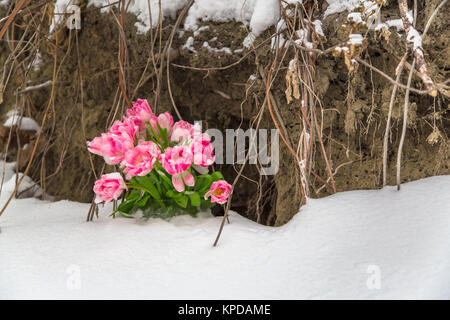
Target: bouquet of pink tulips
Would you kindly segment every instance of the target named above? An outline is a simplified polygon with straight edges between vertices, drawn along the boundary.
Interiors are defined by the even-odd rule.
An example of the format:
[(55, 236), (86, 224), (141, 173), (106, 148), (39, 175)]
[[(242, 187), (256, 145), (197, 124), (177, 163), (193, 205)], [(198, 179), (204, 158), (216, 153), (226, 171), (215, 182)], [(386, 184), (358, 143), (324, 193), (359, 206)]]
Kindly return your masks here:
[(179, 121), (173, 124), (173, 117), (167, 112), (155, 116), (146, 100), (140, 99), (128, 110), (122, 121), (115, 121), (109, 131), (87, 143), (90, 152), (102, 156), (107, 164), (116, 166), (119, 172), (105, 174), (95, 182), (94, 189), (96, 196), (95, 203), (105, 203), (121, 198), (122, 202), (113, 213), (119, 212), (123, 216), (130, 217), (138, 210), (142, 210), (145, 217), (160, 217), (167, 218), (182, 213), (194, 215), (200, 210), (210, 208), (217, 203), (222, 204), (226, 203), (232, 186), (224, 180), (222, 174), (217, 171), (209, 174), (209, 167), (215, 163), (214, 149), (209, 136), (193, 125), (185, 121)]

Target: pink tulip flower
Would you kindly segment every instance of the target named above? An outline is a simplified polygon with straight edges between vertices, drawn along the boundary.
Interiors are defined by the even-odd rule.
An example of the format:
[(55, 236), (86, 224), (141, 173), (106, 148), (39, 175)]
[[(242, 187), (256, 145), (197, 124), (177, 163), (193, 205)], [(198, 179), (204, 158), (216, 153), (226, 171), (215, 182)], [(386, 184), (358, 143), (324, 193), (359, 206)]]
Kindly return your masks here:
[(120, 163), (124, 158), (126, 152), (130, 149), (134, 147), (134, 143), (132, 139), (127, 135), (118, 135), (110, 133), (104, 133), (99, 137), (97, 137), (92, 140), (87, 142), (88, 149), (90, 152), (104, 157), (105, 162), (110, 165), (114, 165)]
[(193, 176), (189, 171), (185, 171), (180, 174), (176, 174), (172, 176), (172, 183), (177, 191), (181, 192), (185, 191), (185, 183), (187, 186), (191, 186), (191, 187), (195, 185), (195, 180)]
[(127, 190), (127, 187), (120, 173), (113, 173), (102, 175), (100, 179), (95, 182), (93, 189), (96, 195), (95, 202), (96, 204), (103, 202), (107, 203), (113, 200), (117, 200), (120, 196), (122, 194), (123, 190)]
[(153, 114), (151, 109), (146, 99), (139, 99), (133, 104), (132, 108), (128, 109), (126, 113), (127, 117), (137, 116), (142, 122), (147, 122), (151, 120)]
[(214, 148), (207, 135), (195, 135), (193, 141), (191, 145), (191, 151), (194, 157), (193, 163), (198, 166), (205, 167), (211, 166), (215, 161)]
[(119, 136), (122, 136), (123, 138), (127, 138), (133, 141), (134, 142), (138, 133), (139, 129), (138, 125), (132, 120), (134, 119), (124, 117), (124, 121), (123, 122), (118, 120), (114, 122), (110, 129), (109, 128), (109, 133)]
[(177, 143), (182, 143), (189, 139), (193, 139), (195, 130), (193, 125), (185, 121), (181, 120), (174, 124), (171, 137), (170, 140)]
[(160, 156), (164, 168), (172, 177), (172, 182), (175, 188), (179, 192), (183, 192), (185, 189), (184, 183), (189, 186), (193, 186), (195, 182), (194, 178), (191, 173), (185, 171), (191, 166), (193, 159), (193, 155), (189, 147), (185, 146), (166, 147), (164, 154)]
[(124, 159), (126, 152), (134, 147), (134, 141), (129, 138), (128, 136), (124, 135), (116, 135), (111, 133), (102, 134), (103, 144), (101, 150), (106, 163), (110, 165), (115, 165), (119, 163)]
[(155, 132), (159, 133), (158, 125), (159, 123), (159, 127), (166, 129), (167, 135), (169, 137), (171, 136), (174, 122), (173, 121), (173, 117), (167, 112), (161, 114), (157, 117), (158, 116), (153, 115), (151, 120), (150, 121), (151, 124), (155, 131)]
[(103, 144), (103, 137), (96, 137), (91, 141), (87, 141), (87, 145), (89, 152), (90, 152), (97, 155), (103, 156), (102, 148)]
[(223, 204), (227, 202), (228, 197), (229, 197), (232, 186), (230, 184), (223, 180), (220, 180), (213, 182), (210, 188), (210, 191), (207, 192), (204, 197), (206, 201), (210, 196), (211, 198), (211, 202), (216, 203)]
[(125, 155), (125, 157), (121, 164), (124, 169), (124, 173), (126, 174), (126, 179), (129, 180), (135, 176), (144, 176), (153, 170), (154, 164), (160, 156), (161, 152), (158, 146), (154, 142), (150, 141), (143, 141), (138, 145), (134, 148), (129, 150)]

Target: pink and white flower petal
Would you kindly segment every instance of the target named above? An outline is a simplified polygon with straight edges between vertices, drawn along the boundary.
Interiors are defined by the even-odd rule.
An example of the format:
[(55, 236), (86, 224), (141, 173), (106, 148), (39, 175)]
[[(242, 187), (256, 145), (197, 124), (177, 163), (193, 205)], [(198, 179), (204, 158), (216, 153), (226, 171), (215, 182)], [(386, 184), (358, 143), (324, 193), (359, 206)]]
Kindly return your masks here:
[(186, 171), (182, 173), (183, 180), (186, 185), (192, 187), (195, 185), (195, 180), (193, 176), (190, 172)]
[(181, 175), (177, 174), (172, 176), (172, 183), (175, 188), (178, 192), (182, 192), (186, 189), (185, 188)]

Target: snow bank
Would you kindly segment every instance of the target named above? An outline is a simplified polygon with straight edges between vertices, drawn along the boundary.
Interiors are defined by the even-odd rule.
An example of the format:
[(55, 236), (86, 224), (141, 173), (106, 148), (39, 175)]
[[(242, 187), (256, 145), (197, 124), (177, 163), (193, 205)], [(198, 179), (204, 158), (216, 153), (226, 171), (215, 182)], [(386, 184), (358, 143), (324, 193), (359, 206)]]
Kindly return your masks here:
[[(3, 183), (0, 187), (0, 205), (3, 205), (4, 201), (13, 193), (16, 186), (17, 181), (22, 178), (23, 174), (21, 173), (16, 174), (16, 163), (6, 163), (2, 160), (0, 160), (0, 184)], [(28, 176), (25, 176), (22, 180), (17, 191), (16, 196), (21, 199), (30, 198), (35, 198), (51, 200), (54, 198), (47, 194), (43, 195), (43, 191), (41, 187), (36, 183)]]
[[(159, 3), (160, 0), (135, 0), (131, 1), (129, 6), (128, 11), (135, 14), (140, 21), (136, 25), (139, 33), (145, 33), (150, 29), (150, 25), (155, 26), (157, 25), (160, 12)], [(183, 9), (188, 2), (188, 0), (161, 0), (161, 14), (163, 18), (165, 17), (176, 18), (177, 11)], [(89, 6), (93, 5), (98, 7), (107, 5), (109, 3), (113, 3), (116, 1), (100, 0), (89, 0), (88, 5)], [(109, 6), (101, 10), (105, 12), (109, 11)], [(150, 8), (147, 6), (150, 1)], [(150, 16), (151, 18), (152, 23), (150, 23)]]
[[(200, 33), (201, 29), (199, 25), (200, 21), (226, 22), (234, 20), (242, 23), (249, 28), (249, 33), (243, 42), (244, 47), (249, 48), (258, 35), (270, 27), (279, 23), (278, 30), (283, 30), (283, 24), (280, 20), (280, 9), (278, 0), (223, 0), (219, 1), (209, 0), (195, 0), (188, 12), (184, 22), (184, 30), (194, 31), (194, 38)], [(168, 17), (175, 19), (178, 12), (188, 4), (189, 0), (134, 0), (129, 3), (128, 11), (135, 14), (139, 20), (136, 24), (138, 33), (144, 33), (157, 25), (160, 13), (163, 18)], [(375, 11), (378, 7), (374, 1), (360, 0), (327, 0), (328, 6), (324, 13), (324, 17), (345, 11), (349, 11), (348, 19), (358, 23), (366, 23), (362, 19), (361, 12), (351, 12), (361, 6), (365, 7), (367, 12)], [(54, 12), (55, 18), (50, 28), (51, 32), (56, 25), (60, 24), (63, 18), (63, 14), (71, 4), (76, 4), (79, 0), (56, 0)], [(395, 26), (399, 31), (403, 26), (401, 21), (394, 20), (381, 23), (379, 13), (376, 17), (377, 21), (370, 19), (371, 29), (378, 30), (382, 27), (388, 27)], [(101, 12), (109, 12), (114, 1), (110, 0), (88, 0), (88, 6), (102, 7)], [(319, 20), (315, 20), (316, 30), (320, 35), (324, 35)], [(287, 0), (282, 5), (293, 4), (301, 4), (302, 0)], [(192, 45), (186, 43), (186, 47), (192, 52), (196, 52)]]
[(12, 110), (7, 113), (8, 119), (2, 125), (8, 128), (9, 128), (13, 126), (18, 126), (19, 130), (31, 131), (35, 131), (37, 135), (40, 131), (40, 127), (34, 119), (26, 117), (20, 117), (20, 114), (16, 111), (18, 110)]
[[(15, 162), (7, 163), (1, 160), (0, 161), (0, 184), (1, 182), (1, 181), (6, 182), (12, 178), (15, 174), (16, 163)], [(0, 185), (0, 188), (4, 187)]]
[[(238, 21), (250, 26), (253, 33), (257, 35), (277, 22), (279, 17), (279, 9), (278, 0), (223, 0), (219, 1), (205, 0), (195, 0), (188, 12), (184, 25), (186, 30), (196, 31), (200, 21), (204, 21), (227, 22), (233, 20)], [(175, 18), (178, 11), (182, 9), (188, 4), (189, 0), (161, 0), (161, 8), (159, 8), (159, 0), (150, 0), (150, 9), (148, 5), (148, 0), (135, 0), (130, 3), (128, 11), (136, 15), (140, 21), (136, 25), (139, 33), (144, 33), (148, 31), (152, 25), (154, 28), (157, 24), (160, 11), (163, 18), (168, 17)], [(88, 5), (93, 5), (98, 7), (108, 5), (108, 1), (102, 0), (89, 0)], [(72, 0), (56, 0), (60, 2), (67, 2)], [(109, 11), (108, 7), (103, 9), (103, 11)], [(292, 0), (288, 2), (300, 2)]]
[(311, 200), (291, 222), (279, 228), (261, 226), (236, 214), (231, 214), (231, 224), (227, 225), (217, 249), (211, 246), (221, 220), (205, 214), (198, 218), (178, 217), (169, 222), (155, 219), (145, 223), (134, 220), (109, 218), (110, 207), (101, 210), (99, 219), (91, 223), (84, 222), (89, 205), (64, 201), (52, 203), (30, 199), (13, 201), (0, 222), (0, 298), (113, 298), (206, 299), (353, 298), (450, 298), (450, 193), (450, 176), (441, 176), (405, 184), (399, 193), (392, 186), (380, 191), (357, 191), (341, 193), (319, 200)]

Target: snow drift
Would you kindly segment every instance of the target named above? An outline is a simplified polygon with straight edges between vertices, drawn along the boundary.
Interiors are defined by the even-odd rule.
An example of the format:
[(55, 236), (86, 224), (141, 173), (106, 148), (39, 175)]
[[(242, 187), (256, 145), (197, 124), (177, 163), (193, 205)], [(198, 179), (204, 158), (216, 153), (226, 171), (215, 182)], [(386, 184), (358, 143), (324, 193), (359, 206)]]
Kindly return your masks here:
[[(319, 200), (311, 200), (287, 225), (277, 228), (261, 226), (236, 214), (231, 214), (231, 223), (226, 226), (218, 248), (211, 245), (221, 220), (206, 213), (195, 219), (187, 216), (174, 218), (170, 222), (152, 219), (148, 221), (109, 218), (110, 208), (103, 208), (98, 220), (88, 223), (83, 221), (89, 205), (65, 201), (51, 203), (34, 199), (14, 200), (0, 221), (0, 299), (25, 298), (101, 298), (206, 299), (298, 299), (365, 298), (374, 299), (395, 298), (450, 298), (450, 238), (450, 176), (439, 176), (406, 184), (399, 193), (392, 186), (379, 191), (354, 191), (341, 193)], [(7, 193), (3, 192), (0, 203), (4, 204)]]

